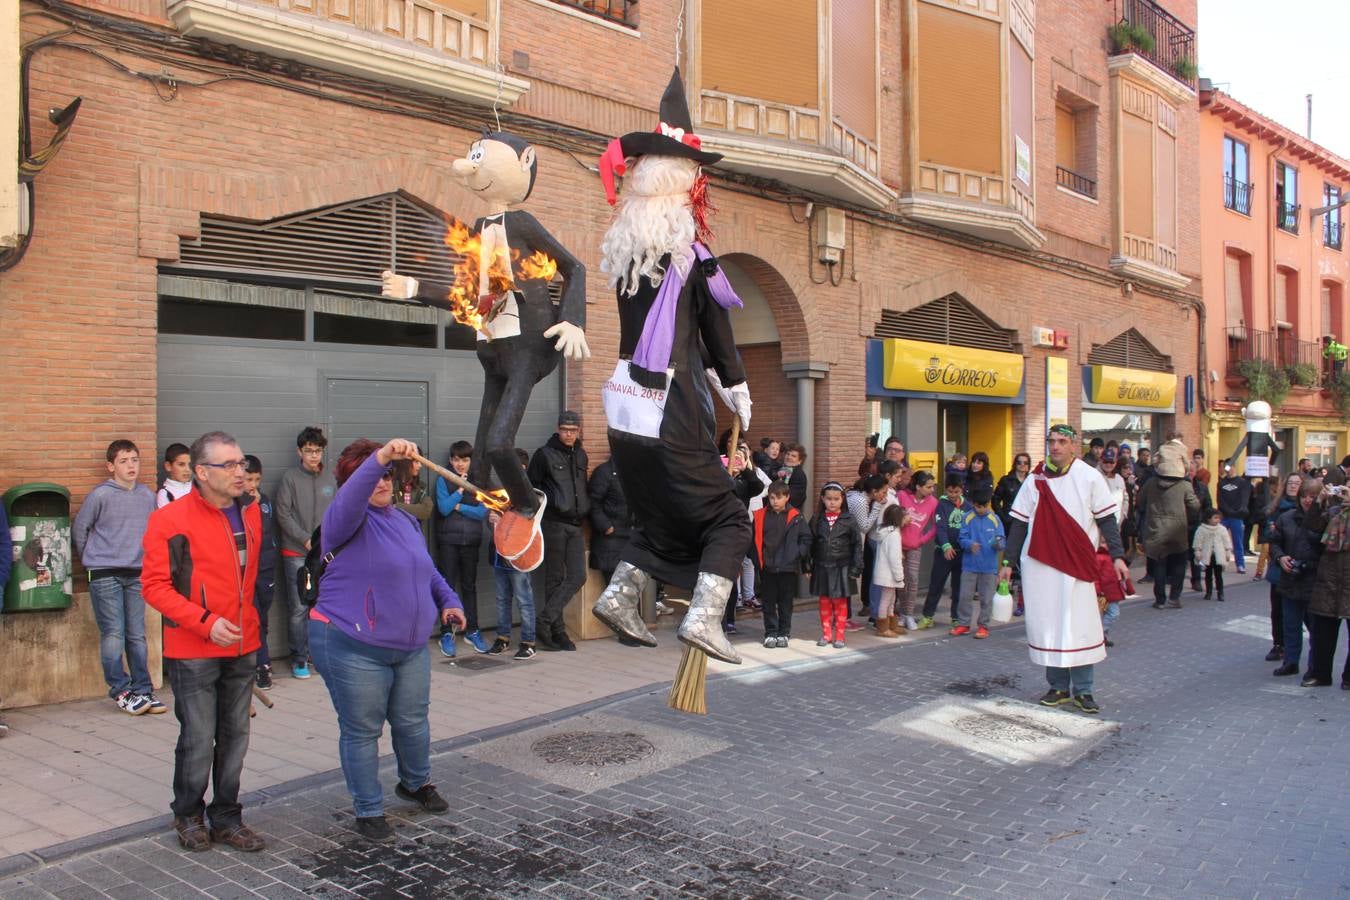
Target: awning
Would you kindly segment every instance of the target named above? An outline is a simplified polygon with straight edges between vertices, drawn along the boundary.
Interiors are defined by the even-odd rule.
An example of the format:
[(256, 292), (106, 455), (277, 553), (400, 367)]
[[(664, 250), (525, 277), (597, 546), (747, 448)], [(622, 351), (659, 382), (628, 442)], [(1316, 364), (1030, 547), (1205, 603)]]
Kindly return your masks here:
[(1168, 413), (1175, 412), (1177, 377), (1175, 373), (1142, 370), (1104, 365), (1083, 366), (1083, 408)]
[(969, 347), (900, 339), (873, 339), (868, 342), (867, 377), (868, 395), (1011, 404), (1024, 403), (1024, 358), (1019, 354)]

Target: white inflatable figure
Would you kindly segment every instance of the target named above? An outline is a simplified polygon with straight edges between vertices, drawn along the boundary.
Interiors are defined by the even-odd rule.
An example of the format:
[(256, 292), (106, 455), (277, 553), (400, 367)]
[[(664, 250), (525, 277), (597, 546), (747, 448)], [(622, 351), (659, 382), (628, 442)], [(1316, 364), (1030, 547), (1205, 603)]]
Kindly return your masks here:
[(1236, 459), (1245, 452), (1247, 457), (1243, 474), (1249, 477), (1267, 477), (1270, 472), (1270, 459), (1274, 452), (1284, 448), (1273, 437), (1271, 406), (1267, 402), (1258, 400), (1245, 405), (1242, 410), (1245, 422), (1245, 433), (1242, 441), (1234, 450), (1227, 462), (1229, 466), (1235, 466)]

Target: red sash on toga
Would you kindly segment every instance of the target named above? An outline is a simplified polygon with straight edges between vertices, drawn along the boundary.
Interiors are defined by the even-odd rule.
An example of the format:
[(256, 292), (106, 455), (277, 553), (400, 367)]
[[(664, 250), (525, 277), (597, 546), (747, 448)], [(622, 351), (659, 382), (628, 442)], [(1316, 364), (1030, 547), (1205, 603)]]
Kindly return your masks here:
[(1095, 582), (1098, 574), (1095, 548), (1080, 524), (1066, 511), (1053, 492), (1039, 464), (1035, 473), (1035, 482), (1039, 495), (1035, 526), (1032, 531), (1027, 554), (1030, 558), (1081, 581)]

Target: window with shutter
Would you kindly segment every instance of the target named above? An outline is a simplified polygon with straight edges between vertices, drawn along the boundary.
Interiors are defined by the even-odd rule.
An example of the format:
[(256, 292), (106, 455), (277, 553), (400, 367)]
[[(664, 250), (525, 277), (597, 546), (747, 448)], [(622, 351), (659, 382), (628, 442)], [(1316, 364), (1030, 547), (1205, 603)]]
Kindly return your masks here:
[(1171, 358), (1158, 350), (1135, 329), (1131, 328), (1103, 344), (1094, 344), (1086, 362), (1091, 365), (1105, 365), (1149, 371), (1170, 372), (1172, 368)]
[(1225, 255), (1225, 292), (1226, 328), (1233, 329), (1251, 326), (1250, 264), (1250, 256), (1239, 251), (1231, 250)]
[(958, 294), (954, 293), (906, 311), (883, 310), (881, 320), (877, 323), (874, 334), (879, 338), (896, 338), (1007, 352), (1021, 352), (1016, 330), (1003, 328)]

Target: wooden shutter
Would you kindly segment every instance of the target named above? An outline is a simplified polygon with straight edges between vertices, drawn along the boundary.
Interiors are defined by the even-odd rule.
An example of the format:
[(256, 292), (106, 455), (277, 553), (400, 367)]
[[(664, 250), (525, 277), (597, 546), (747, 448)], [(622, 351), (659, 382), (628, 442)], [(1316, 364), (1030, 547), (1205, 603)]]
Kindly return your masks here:
[(1121, 117), (1123, 132), (1123, 155), (1124, 183), (1122, 187), (1125, 210), (1124, 228), (1127, 233), (1150, 239), (1154, 237), (1154, 194), (1153, 163), (1154, 127), (1152, 122), (1127, 113)]
[(1172, 372), (1172, 362), (1170, 357), (1160, 352), (1135, 329), (1131, 328), (1105, 343), (1094, 345), (1087, 359), (1089, 365), (1106, 365), (1150, 371)]
[(1226, 327), (1231, 329), (1246, 325), (1246, 305), (1243, 289), (1242, 266), (1243, 261), (1241, 256), (1231, 252), (1225, 256), (1225, 291)]
[(818, 34), (819, 14), (816, 0), (703, 0), (701, 5), (700, 46), (703, 88), (755, 99), (814, 109), (819, 107), (820, 89), (818, 75)]
[(1287, 270), (1279, 269), (1275, 281), (1275, 317), (1278, 322), (1293, 322), (1289, 315), (1288, 298), (1288, 281)]
[(1003, 175), (1000, 27), (997, 22), (928, 3), (919, 3), (916, 65), (919, 150), (921, 161), (973, 172)]
[(833, 115), (849, 128), (868, 140), (876, 140), (877, 91), (876, 76), (877, 45), (874, 0), (831, 0), (831, 74)]
[(1076, 117), (1074, 112), (1063, 106), (1057, 104), (1055, 108), (1056, 142), (1056, 164), (1061, 167), (1072, 170), (1077, 171)]
[(1008, 352), (1021, 352), (1016, 340), (1016, 330), (1003, 328), (958, 294), (951, 294), (907, 311), (883, 310), (881, 320), (876, 327), (875, 335), (880, 338), (898, 338)]

